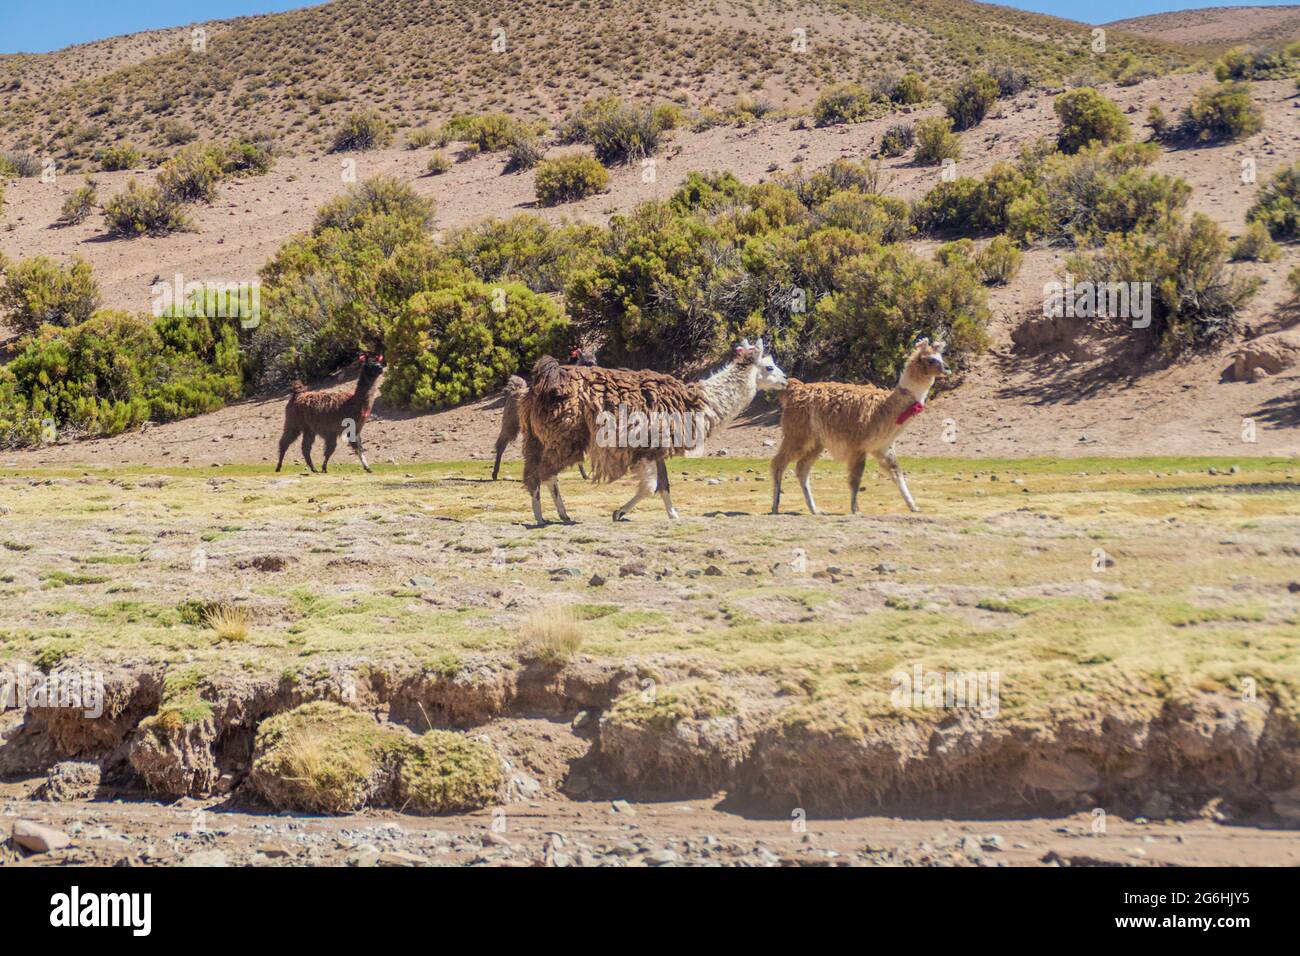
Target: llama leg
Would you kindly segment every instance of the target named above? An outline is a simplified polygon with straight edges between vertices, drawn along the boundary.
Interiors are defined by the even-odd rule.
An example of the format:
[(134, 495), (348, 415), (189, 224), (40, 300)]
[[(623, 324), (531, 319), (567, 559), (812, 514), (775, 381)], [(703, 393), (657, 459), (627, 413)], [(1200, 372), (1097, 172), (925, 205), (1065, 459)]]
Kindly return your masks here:
[(504, 452), (510, 443), (511, 438), (503, 432), (497, 439), (495, 450), (495, 460), (492, 472), (492, 480), (496, 481), (498, 478), (501, 462)]
[(585, 467), (582, 461), (579, 461), (578, 466), (581, 478), (584, 480), (588, 480), (588, 475), (586, 471)]
[(547, 524), (546, 520), (543, 515), (540, 502), (540, 487), (531, 492), (530, 498), (535, 521), (538, 525)]
[(557, 478), (552, 478), (547, 484), (550, 491), (560, 520), (566, 523), (572, 523), (572, 520), (567, 512), (563, 499), (561, 495)]
[(781, 497), (782, 484), (784, 473), (791, 460), (797, 457), (787, 441), (783, 441), (770, 465), (771, 479), (773, 483), (772, 514), (778, 514)]
[(866, 462), (866, 454), (860, 454), (850, 462), (848, 470), (848, 480), (850, 491), (850, 509), (852, 514), (858, 514), (858, 496)]
[(279, 445), (279, 453), (277, 465), (275, 471), (280, 472), (285, 455), (289, 447), (299, 436), (301, 432), (300, 428), (286, 425), (281, 437)]
[(656, 464), (656, 482), (659, 492), (662, 497), (669, 519), (677, 519), (679, 514), (671, 502), (669, 480), (666, 468), (666, 462), (661, 459)]
[(625, 505), (613, 512), (613, 520), (617, 521), (624, 520), (627, 514), (643, 499), (655, 493), (654, 467), (652, 462), (647, 462), (642, 465), (636, 493)]
[(314, 473), (316, 469), (311, 457), (311, 449), (314, 443), (315, 437), (314, 431), (309, 427), (304, 429), (301, 448), (304, 458), (310, 470)]
[(369, 474), (372, 470), (367, 461), (361, 441), (359, 430), (354, 436), (352, 443), (353, 450), (357, 455), (361, 463), (364, 470)]
[(322, 473), (327, 473), (328, 462), (335, 450), (337, 445), (337, 435), (331, 434), (323, 436), (324, 447), (322, 467), (321, 469)]
[(920, 510), (909, 491), (905, 479), (894, 452), (892, 448), (886, 450), (877, 457), (883, 468), (887, 469), (890, 476), (898, 488), (906, 504), (911, 511), (916, 512)]
[(813, 495), (810, 483), (811, 473), (816, 462), (822, 451), (822, 447), (816, 447), (799, 459), (796, 468), (798, 478), (809, 512), (814, 515), (819, 514)]

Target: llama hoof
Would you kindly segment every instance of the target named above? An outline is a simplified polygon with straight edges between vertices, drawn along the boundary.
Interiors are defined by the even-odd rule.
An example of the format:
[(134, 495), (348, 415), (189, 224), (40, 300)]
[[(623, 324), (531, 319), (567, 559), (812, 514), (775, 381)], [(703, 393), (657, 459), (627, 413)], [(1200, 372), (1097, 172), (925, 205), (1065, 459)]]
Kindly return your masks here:
[(669, 519), (673, 520), (677, 520), (680, 516), (678, 511), (675, 508), (667, 512)]
[(616, 522), (623, 521), (627, 520), (626, 514), (621, 510), (615, 510), (613, 513), (612, 520)]

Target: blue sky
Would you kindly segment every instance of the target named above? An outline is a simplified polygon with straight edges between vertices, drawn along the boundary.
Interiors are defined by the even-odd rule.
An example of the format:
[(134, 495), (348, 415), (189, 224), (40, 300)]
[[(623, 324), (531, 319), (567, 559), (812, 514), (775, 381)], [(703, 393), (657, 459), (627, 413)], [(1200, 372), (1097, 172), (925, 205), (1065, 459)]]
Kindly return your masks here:
[[(299, 0), (0, 0), (0, 53), (43, 52), (104, 37), (227, 17), (280, 11), (310, 5)], [(1008, 5), (1092, 23), (1192, 7), (1238, 5), (1278, 5), (1295, 0), (1252, 0), (1240, 4), (1230, 0), (1087, 0), (1003, 0)]]

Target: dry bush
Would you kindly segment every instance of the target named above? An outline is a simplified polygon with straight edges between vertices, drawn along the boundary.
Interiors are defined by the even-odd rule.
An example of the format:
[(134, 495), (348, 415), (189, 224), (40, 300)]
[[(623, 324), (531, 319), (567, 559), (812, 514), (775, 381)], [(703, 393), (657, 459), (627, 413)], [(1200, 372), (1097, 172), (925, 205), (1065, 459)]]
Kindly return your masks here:
[(552, 605), (533, 612), (525, 621), (520, 636), (520, 651), (524, 656), (550, 663), (561, 663), (569, 659), (580, 650), (585, 637), (582, 623), (569, 605)]

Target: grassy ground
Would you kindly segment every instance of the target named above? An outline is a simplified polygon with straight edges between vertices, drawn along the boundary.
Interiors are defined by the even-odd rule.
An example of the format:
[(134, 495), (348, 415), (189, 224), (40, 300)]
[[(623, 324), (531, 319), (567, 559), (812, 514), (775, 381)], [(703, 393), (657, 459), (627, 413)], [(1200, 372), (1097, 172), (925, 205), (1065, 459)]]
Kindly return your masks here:
[[(1028, 720), (1065, 707), (1250, 686), (1300, 708), (1300, 462), (1268, 459), (924, 460), (906, 462), (921, 515), (908, 514), (891, 483), (869, 476), (861, 499), (864, 515), (849, 516), (842, 467), (827, 461), (817, 468), (814, 485), (825, 517), (810, 517), (789, 474), (782, 516), (771, 516), (766, 461), (713, 458), (675, 462), (674, 499), (684, 519), (670, 523), (657, 503), (646, 501), (627, 523), (613, 524), (608, 516), (629, 494), (626, 486), (584, 487), (575, 472), (564, 484), (569, 508), (580, 524), (533, 528), (517, 472), (491, 484), (484, 463), (444, 463), (360, 473), (349, 462), (332, 475), (270, 474), (265, 468), (0, 471), (0, 657), (52, 665), (61, 660), (147, 658), (175, 663), (178, 675), (235, 665), (250, 671), (302, 672), (338, 655), (455, 668), (467, 655), (515, 653), (539, 607), (570, 604), (581, 630), (582, 654), (690, 670), (702, 680), (779, 688), (829, 719), (887, 713), (893, 673), (901, 669), (997, 672), (1004, 715)], [(240, 607), (248, 628), (211, 626), (213, 606)]]

